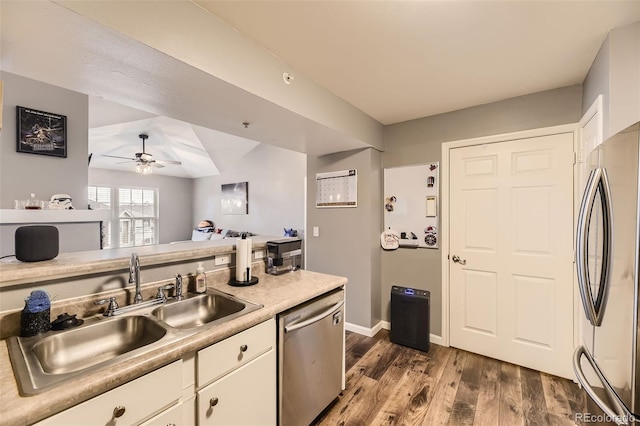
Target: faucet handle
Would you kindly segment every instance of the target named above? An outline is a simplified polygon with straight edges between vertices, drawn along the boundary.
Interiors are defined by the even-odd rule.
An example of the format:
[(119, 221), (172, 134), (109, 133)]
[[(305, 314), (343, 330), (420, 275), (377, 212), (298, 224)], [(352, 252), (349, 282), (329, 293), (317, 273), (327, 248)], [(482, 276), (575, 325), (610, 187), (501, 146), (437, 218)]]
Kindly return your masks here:
[(166, 301), (166, 296), (164, 293), (165, 290), (170, 290), (172, 289), (176, 286), (172, 284), (167, 285), (158, 287), (156, 295), (156, 299)]
[(106, 303), (110, 303), (109, 304), (106, 310), (103, 315), (106, 316), (112, 316), (116, 313), (115, 312), (119, 307), (115, 297), (110, 297), (108, 298), (99, 300), (94, 302), (95, 305), (101, 305)]

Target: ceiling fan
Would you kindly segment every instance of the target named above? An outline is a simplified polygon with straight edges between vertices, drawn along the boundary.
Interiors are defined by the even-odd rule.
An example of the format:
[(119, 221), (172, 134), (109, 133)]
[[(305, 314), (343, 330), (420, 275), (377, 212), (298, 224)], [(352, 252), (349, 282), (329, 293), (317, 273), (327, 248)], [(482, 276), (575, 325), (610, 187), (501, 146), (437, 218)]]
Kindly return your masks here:
[(147, 134), (142, 133), (138, 135), (142, 142), (142, 152), (135, 153), (135, 158), (131, 158), (104, 154), (101, 156), (128, 160), (124, 162), (132, 161), (136, 163), (136, 173), (150, 174), (152, 170), (151, 167), (160, 168), (164, 167), (164, 164), (182, 165), (181, 161), (171, 160), (165, 160), (155, 159), (152, 154), (146, 152), (145, 147), (145, 143), (148, 138)]

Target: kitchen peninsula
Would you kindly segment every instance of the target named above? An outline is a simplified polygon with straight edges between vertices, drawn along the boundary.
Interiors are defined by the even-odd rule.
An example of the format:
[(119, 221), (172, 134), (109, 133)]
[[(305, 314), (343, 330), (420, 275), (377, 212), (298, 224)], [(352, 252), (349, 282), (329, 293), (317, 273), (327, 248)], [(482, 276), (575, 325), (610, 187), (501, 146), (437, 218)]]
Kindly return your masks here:
[[(347, 284), (346, 278), (301, 270), (277, 276), (265, 274), (264, 253), (267, 237), (254, 237), (253, 268), (260, 281), (257, 285), (246, 287), (233, 287), (227, 284), (233, 274), (234, 240), (191, 242), (125, 249), (64, 253), (52, 260), (30, 264), (6, 263), (0, 264), (0, 295), (9, 295), (0, 312), (0, 327), (2, 338), (0, 346), (0, 425), (32, 424), (126, 384), (134, 383), (155, 371), (160, 371), (182, 360), (181, 364), (195, 363), (195, 354), (216, 347), (217, 343), (248, 330), (271, 330), (268, 326), (279, 313)], [(10, 361), (6, 337), (17, 334), (21, 306), (14, 306), (20, 299), (15, 295), (27, 296), (32, 289), (43, 288), (53, 296), (51, 319), (62, 313), (77, 314), (79, 318), (99, 317), (105, 306), (95, 306), (93, 302), (106, 297), (116, 297), (126, 306), (130, 299), (131, 285), (122, 285), (123, 277), (128, 270), (129, 256), (134, 250), (138, 253), (141, 265), (142, 288), (145, 299), (152, 297), (157, 288), (172, 282), (176, 272), (189, 279), (185, 287), (192, 292), (193, 286), (191, 273), (196, 262), (204, 261), (208, 280), (208, 287), (263, 306), (259, 309), (183, 338), (123, 362), (96, 369), (87, 374), (80, 374), (61, 384), (27, 397), (21, 391)], [(189, 384), (192, 395), (189, 408), (180, 409), (195, 412), (193, 392), (201, 393), (200, 384)], [(215, 257), (231, 260), (230, 264), (216, 265)], [(75, 286), (92, 289), (88, 294), (69, 288)], [(186, 397), (180, 397), (180, 401), (172, 401), (169, 406), (179, 406)], [(117, 278), (115, 287), (107, 284), (113, 277)], [(157, 415), (157, 410), (141, 421)], [(60, 294), (73, 296), (56, 298)]]

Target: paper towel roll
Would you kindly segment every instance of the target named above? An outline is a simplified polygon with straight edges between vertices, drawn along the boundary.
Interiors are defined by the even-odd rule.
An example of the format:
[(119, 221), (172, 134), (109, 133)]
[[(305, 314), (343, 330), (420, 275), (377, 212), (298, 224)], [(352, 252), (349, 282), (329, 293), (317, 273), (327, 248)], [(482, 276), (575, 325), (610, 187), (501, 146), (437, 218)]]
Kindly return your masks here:
[(243, 282), (248, 282), (251, 278), (251, 266), (252, 244), (252, 240), (248, 238), (244, 239), (237, 239), (236, 244), (236, 281)]

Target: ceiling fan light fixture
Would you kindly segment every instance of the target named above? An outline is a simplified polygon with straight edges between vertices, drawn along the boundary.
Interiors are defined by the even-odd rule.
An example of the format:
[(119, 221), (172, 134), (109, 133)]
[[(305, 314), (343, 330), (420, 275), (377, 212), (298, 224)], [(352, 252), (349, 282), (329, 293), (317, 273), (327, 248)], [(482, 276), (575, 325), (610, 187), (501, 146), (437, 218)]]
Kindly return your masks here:
[(147, 175), (152, 173), (152, 167), (148, 164), (140, 164), (140, 163), (136, 165), (136, 173)]

